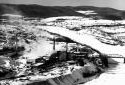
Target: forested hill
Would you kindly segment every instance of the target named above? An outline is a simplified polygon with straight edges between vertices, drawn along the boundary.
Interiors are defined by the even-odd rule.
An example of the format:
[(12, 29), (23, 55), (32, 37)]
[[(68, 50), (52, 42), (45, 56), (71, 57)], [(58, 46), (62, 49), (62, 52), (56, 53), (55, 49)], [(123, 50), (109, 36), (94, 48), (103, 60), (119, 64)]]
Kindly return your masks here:
[[(125, 19), (125, 11), (113, 9), (113, 8), (96, 7), (90, 6), (76, 6), (78, 7), (64, 6), (65, 7), (61, 6), (47, 6), (33, 5), (35, 4), (29, 5), (23, 5), (7, 4), (0, 4), (0, 15), (5, 14), (20, 14), (27, 17), (39, 17), (43, 18), (41, 17), (45, 18), (50, 17), (65, 16), (78, 16), (93, 17), (96, 19), (101, 19), (99, 18), (103, 19), (118, 20)], [(92, 15), (85, 15), (77, 12), (75, 12), (80, 10), (85, 11), (90, 10), (94, 11), (96, 13), (98, 14)]]

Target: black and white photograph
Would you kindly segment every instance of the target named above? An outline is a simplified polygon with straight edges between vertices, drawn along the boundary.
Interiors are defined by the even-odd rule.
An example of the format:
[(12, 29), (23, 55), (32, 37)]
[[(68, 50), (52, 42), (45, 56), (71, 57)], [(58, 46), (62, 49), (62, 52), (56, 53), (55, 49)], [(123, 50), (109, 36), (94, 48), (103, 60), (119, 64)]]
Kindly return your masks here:
[(125, 0), (0, 0), (0, 85), (125, 85)]

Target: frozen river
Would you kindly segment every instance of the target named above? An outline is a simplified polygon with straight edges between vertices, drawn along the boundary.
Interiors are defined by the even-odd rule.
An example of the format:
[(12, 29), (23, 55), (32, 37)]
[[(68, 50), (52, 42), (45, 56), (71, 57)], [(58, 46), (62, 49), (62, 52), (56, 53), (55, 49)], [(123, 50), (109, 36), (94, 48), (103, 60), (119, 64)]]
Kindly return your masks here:
[(125, 64), (124, 63), (120, 63), (117, 65), (111, 64), (110, 66), (105, 73), (101, 74), (98, 78), (84, 84), (79, 84), (82, 85), (125, 85)]

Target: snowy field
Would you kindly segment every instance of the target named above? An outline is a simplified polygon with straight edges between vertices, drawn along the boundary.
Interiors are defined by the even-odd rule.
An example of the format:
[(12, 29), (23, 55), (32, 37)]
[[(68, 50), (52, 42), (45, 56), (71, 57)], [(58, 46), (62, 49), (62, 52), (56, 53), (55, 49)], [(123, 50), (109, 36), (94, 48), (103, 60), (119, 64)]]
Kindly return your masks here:
[(99, 78), (95, 79), (94, 79), (91, 81), (84, 84), (78, 84), (81, 85), (111, 85), (109, 84), (116, 85), (120, 85), (118, 84), (123, 85), (124, 85), (125, 71), (125, 64), (121, 63), (120, 63), (114, 67), (113, 65), (110, 65), (110, 67), (105, 73), (101, 74)]

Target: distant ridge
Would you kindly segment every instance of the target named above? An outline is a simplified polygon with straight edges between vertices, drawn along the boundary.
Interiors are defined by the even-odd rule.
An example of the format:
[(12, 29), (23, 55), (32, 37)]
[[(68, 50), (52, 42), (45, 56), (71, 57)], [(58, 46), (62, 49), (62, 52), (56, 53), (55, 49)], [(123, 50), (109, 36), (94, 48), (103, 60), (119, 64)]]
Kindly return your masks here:
[[(75, 7), (69, 6), (43, 6), (32, 4), (34, 5), (27, 5), (19, 4), (21, 5), (11, 4), (0, 4), (0, 15), (8, 13), (13, 14), (20, 14), (27, 17), (38, 17), (45, 18), (50, 17), (65, 16), (78, 16), (93, 17), (96, 19), (100, 18), (103, 19), (116, 20), (120, 20), (125, 19), (125, 11), (113, 9), (113, 8), (100, 7), (86, 6), (79, 6)], [(75, 12), (79, 10), (84, 10), (82, 11), (92, 10), (96, 12), (98, 14), (94, 15), (85, 15), (77, 12)]]

